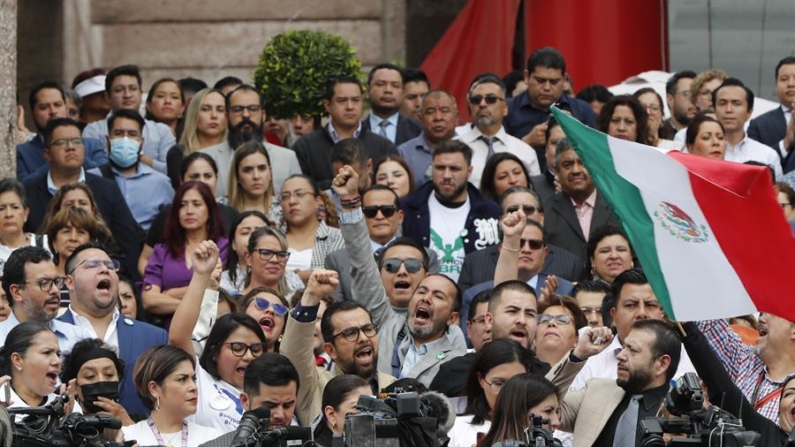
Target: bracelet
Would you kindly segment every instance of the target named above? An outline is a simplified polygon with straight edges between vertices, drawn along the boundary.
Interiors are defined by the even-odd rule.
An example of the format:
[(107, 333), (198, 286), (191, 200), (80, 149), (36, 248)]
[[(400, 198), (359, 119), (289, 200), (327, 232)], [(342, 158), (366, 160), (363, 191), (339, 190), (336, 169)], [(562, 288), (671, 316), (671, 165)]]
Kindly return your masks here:
[(355, 199), (351, 200), (344, 200), (346, 201), (340, 200), (340, 202), (341, 208), (351, 210), (351, 209), (355, 209), (360, 207), (362, 203), (361, 197), (357, 196)]
[(501, 249), (503, 249), (509, 252), (514, 253), (518, 253), (520, 250), (520, 248), (510, 248), (503, 244), (501, 245)]

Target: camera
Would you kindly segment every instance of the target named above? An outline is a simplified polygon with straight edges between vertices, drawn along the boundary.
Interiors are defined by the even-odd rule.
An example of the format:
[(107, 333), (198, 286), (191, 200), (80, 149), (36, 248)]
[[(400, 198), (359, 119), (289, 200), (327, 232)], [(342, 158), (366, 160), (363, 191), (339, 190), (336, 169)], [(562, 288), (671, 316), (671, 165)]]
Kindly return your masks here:
[[(642, 435), (641, 447), (653, 447), (668, 446), (672, 447), (701, 446), (745, 447), (758, 445), (761, 434), (757, 432), (746, 430), (734, 415), (713, 405), (703, 410), (704, 396), (696, 373), (687, 373), (680, 377), (667, 395), (665, 401), (666, 408), (669, 413), (682, 417), (672, 419), (651, 417), (641, 421)], [(674, 434), (683, 434), (687, 437), (674, 437), (666, 445), (663, 433)]]
[(523, 442), (516, 440), (506, 440), (495, 444), (491, 447), (562, 447), (562, 443), (557, 439), (554, 438), (550, 429), (543, 426), (549, 427), (550, 421), (539, 416), (535, 415), (531, 415), (531, 425), (524, 430), (524, 434), (525, 438)]
[(311, 446), (315, 445), (311, 439), (311, 432), (309, 428), (288, 426), (269, 430), (270, 422), (270, 409), (264, 406), (248, 411), (243, 414), (238, 427), (231, 442), (230, 447), (266, 447)]

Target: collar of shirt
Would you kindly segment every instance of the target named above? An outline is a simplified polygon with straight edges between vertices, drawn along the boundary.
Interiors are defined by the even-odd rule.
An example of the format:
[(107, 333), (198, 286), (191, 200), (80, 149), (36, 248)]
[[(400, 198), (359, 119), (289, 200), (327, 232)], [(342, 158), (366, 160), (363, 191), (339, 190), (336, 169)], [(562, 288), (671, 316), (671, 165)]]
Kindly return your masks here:
[[(99, 338), (97, 333), (88, 319), (75, 312), (70, 303), (68, 310), (71, 314), (76, 326), (81, 327), (91, 333), (95, 338)], [(118, 308), (114, 308), (111, 322), (106, 333), (103, 341), (107, 343), (114, 334), (120, 313)], [(117, 345), (117, 343), (109, 343), (112, 345)]]
[(369, 117), (370, 123), (370, 129), (374, 130), (378, 129), (382, 121), (388, 121), (396, 130), (397, 126), (399, 117), (399, 112), (387, 118), (383, 119), (377, 116), (373, 113), (370, 113)]
[[(546, 113), (550, 113), (549, 109), (545, 110), (539, 109), (533, 106), (529, 94), (529, 90), (526, 90), (520, 97), (519, 102), (520, 100), (519, 107), (522, 108), (527, 108), (541, 112)], [(564, 93), (552, 104), (556, 105), (565, 104), (569, 104), (569, 98)]]
[[(56, 319), (52, 319), (46, 324), (56, 335), (60, 339), (64, 340), (68, 340), (71, 333), (72, 335), (74, 331), (68, 331), (70, 324), (62, 322)], [(12, 309), (4, 323), (8, 324), (10, 328), (17, 326), (20, 322), (16, 317)]]
[(575, 209), (577, 209), (581, 208), (586, 205), (590, 207), (591, 208), (595, 208), (596, 188), (592, 193), (582, 204), (578, 205), (574, 199), (570, 198), (571, 202)]
[(533, 289), (538, 296), (539, 292), (538, 285), (539, 275), (537, 274), (534, 276), (529, 280), (527, 282), (528, 285), (533, 288)]
[(642, 394), (643, 398), (642, 403), (646, 411), (650, 411), (660, 406), (661, 403), (666, 396), (670, 387), (670, 386), (667, 382), (662, 385), (655, 388), (645, 390)]
[(136, 172), (128, 177), (123, 175), (115, 166), (109, 165), (113, 173), (125, 179), (131, 179), (144, 176), (151, 174), (154, 170), (144, 163), (139, 162), (137, 165)]
[[(327, 129), (332, 140), (335, 144), (341, 140), (341, 138), (334, 127), (332, 122), (328, 122)], [(361, 132), (361, 121), (357, 126), (357, 127), (353, 134), (353, 138), (358, 138)]]
[(386, 244), (380, 244), (372, 240), (373, 239), (370, 240), (373, 251), (373, 253), (375, 253), (380, 249), (386, 247), (390, 243), (396, 239), (395, 235), (393, 238), (389, 240)]
[[(48, 170), (47, 177), (47, 188), (51, 195), (55, 195), (59, 189), (55, 187), (51, 174), (51, 170)], [(85, 183), (86, 180), (85, 171), (81, 166), (78, 182), (81, 183)]]
[(444, 334), (438, 339), (427, 343), (421, 344), (418, 349), (413, 341), (410, 343), (409, 351), (414, 351), (418, 356), (423, 356), (433, 349), (447, 334)]
[(733, 146), (731, 144), (727, 139), (725, 142), (726, 148), (726, 152), (742, 152), (743, 148), (745, 147), (747, 142), (749, 138), (747, 133), (744, 133), (743, 139), (738, 142), (737, 145)]

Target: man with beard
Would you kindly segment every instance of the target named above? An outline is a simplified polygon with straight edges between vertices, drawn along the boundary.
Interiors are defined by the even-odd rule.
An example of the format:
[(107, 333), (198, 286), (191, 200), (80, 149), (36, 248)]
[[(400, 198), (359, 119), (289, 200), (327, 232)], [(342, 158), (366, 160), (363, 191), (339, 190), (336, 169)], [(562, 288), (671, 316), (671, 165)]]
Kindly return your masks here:
[(140, 156), (144, 142), (143, 136), (144, 120), (137, 111), (122, 109), (112, 114), (108, 119), (109, 134), (106, 141), (108, 150), (109, 164), (89, 171), (94, 174), (103, 176), (116, 182), (135, 220), (144, 230), (148, 230), (153, 220), (161, 210), (171, 204), (174, 194), (169, 178), (165, 175), (140, 162)]
[(329, 370), (317, 365), (312, 344), (307, 343), (314, 331), (321, 300), (331, 295), (339, 283), (337, 272), (315, 268), (310, 277), (299, 304), (291, 311), (280, 346), (280, 352), (292, 361), (302, 379), (302, 384), (296, 399), (296, 414), (303, 425), (310, 426), (316, 416), (323, 411), (321, 406), (323, 390), (330, 379), (341, 374), (353, 374), (363, 378), (370, 383), (374, 395), (396, 379), (392, 376), (377, 371), (379, 342), (377, 330), (367, 310), (359, 304), (351, 301), (343, 301), (332, 304), (325, 310), (321, 323), (321, 330), (324, 342), (323, 347), (334, 363), (333, 369)]
[(618, 356), (617, 379), (596, 379), (589, 381), (582, 390), (567, 393), (560, 404), (560, 429), (574, 432), (573, 447), (593, 446), (597, 447), (630, 446), (639, 446), (643, 432), (639, 424), (644, 418), (657, 416), (670, 387), (669, 383), (678, 367), (681, 351), (681, 343), (677, 332), (666, 322), (655, 320), (642, 320), (634, 323)]
[(403, 226), (403, 235), (414, 239), (436, 251), (440, 259), (440, 272), (453, 280), (457, 281), (466, 254), (498, 243), (497, 221), (500, 211), (497, 204), (483, 197), (474, 185), (468, 183), (468, 178), (472, 171), (472, 149), (463, 142), (451, 140), (439, 144), (434, 151), (432, 162), (432, 182), (427, 183), (405, 198), (401, 204), (405, 216)]
[[(119, 402), (130, 415), (144, 416), (149, 412), (140, 399), (133, 383), (133, 371), (136, 360), (147, 348), (168, 343), (168, 335), (163, 329), (127, 318), (120, 314), (118, 306), (118, 261), (111, 259), (100, 244), (89, 243), (78, 246), (66, 262), (66, 284), (70, 294), (70, 304), (68, 310), (57, 320), (88, 332), (91, 338), (97, 338), (114, 347), (125, 364), (124, 377), (119, 390)], [(104, 408), (109, 404), (97, 401), (97, 406)]]
[(417, 122), (399, 113), (404, 101), (404, 83), (402, 71), (396, 66), (392, 64), (380, 64), (372, 68), (368, 76), (368, 94), (372, 113), (362, 120), (362, 128), (372, 131), (398, 145), (415, 137), (421, 133), (422, 129)]
[(587, 241), (594, 230), (605, 224), (618, 225), (618, 221), (603, 196), (599, 194), (591, 177), (576, 152), (572, 149), (568, 139), (564, 138), (558, 142), (555, 158), (555, 169), (562, 191), (551, 198), (545, 206), (544, 232), (547, 242), (558, 246), (576, 255), (581, 259), (587, 259)]
[(289, 149), (269, 143), (264, 141), (264, 125), (266, 114), (259, 91), (251, 85), (243, 84), (230, 92), (226, 97), (226, 105), (229, 131), (228, 136), (228, 144), (221, 144), (201, 150), (213, 158), (218, 168), (218, 179), (216, 189), (216, 195), (218, 199), (226, 198), (231, 165), (235, 150), (243, 144), (250, 141), (255, 141), (264, 145), (268, 153), (272, 168), (274, 195), (278, 197), (282, 184), (289, 176), (302, 173), (295, 152)]
[[(373, 251), (357, 192), (358, 176), (350, 166), (344, 166), (331, 184), (340, 197), (344, 211), (340, 217), (341, 229), (350, 258), (352, 281), (352, 295), (372, 316), (372, 321), (378, 329), (380, 348), (378, 363), (378, 370), (400, 378), (413, 377), (428, 386), (435, 376), (441, 364), (467, 352), (463, 334), (457, 324), (461, 300), (461, 293), (454, 281), (444, 275), (437, 274), (423, 275), (427, 268), (427, 258), (418, 244), (400, 240), (387, 246), (377, 266), (373, 263)], [(379, 266), (389, 272), (398, 272), (387, 286), (400, 290), (402, 294), (411, 296), (408, 302), (408, 314), (396, 312), (392, 307), (379, 272)]]
[(662, 129), (666, 134), (665, 139), (671, 139), (679, 131), (687, 126), (696, 114), (697, 110), (690, 96), (690, 90), (693, 80), (696, 76), (695, 72), (691, 70), (684, 70), (676, 73), (670, 77), (666, 84), (666, 100), (671, 116), (669, 119), (663, 121)]
[[(51, 81), (45, 81), (35, 86), (30, 93), (30, 112), (38, 134), (24, 143), (18, 145), (16, 152), (17, 178), (23, 182), (48, 169), (48, 165), (44, 155), (45, 148), (44, 135), (44, 130), (48, 122), (56, 118), (67, 118), (67, 112), (64, 91), (60, 85)], [(101, 140), (94, 138), (84, 138), (85, 153), (84, 168), (89, 169), (107, 163), (107, 156)]]
[(486, 74), (477, 76), (470, 87), (467, 99), (470, 105), (470, 113), (474, 127), (468, 132), (457, 138), (466, 144), (473, 150), (472, 171), (469, 180), (472, 184), (479, 186), (482, 173), (488, 159), (494, 154), (500, 152), (508, 152), (517, 156), (522, 162), (530, 175), (537, 175), (541, 173), (537, 156), (533, 148), (521, 140), (508, 134), (503, 127), (503, 118), (508, 114), (508, 107), (506, 103), (506, 89), (501, 79), (494, 75)]
[(5, 264), (3, 276), (2, 287), (7, 297), (11, 310), (6, 320), (0, 323), (0, 346), (4, 345), (8, 333), (20, 322), (35, 321), (48, 326), (56, 335), (62, 352), (69, 352), (77, 341), (91, 337), (90, 333), (81, 328), (73, 326), (55, 319), (60, 307), (60, 289), (64, 281), (57, 270), (49, 252), (42, 248), (31, 246), (14, 249)]

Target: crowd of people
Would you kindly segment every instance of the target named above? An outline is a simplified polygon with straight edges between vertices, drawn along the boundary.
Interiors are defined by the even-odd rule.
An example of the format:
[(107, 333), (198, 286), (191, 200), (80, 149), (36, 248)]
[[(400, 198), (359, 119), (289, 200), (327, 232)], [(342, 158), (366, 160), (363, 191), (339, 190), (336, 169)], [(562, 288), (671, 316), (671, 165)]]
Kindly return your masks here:
[(303, 426), (325, 447), (345, 432), (346, 417), (357, 411), (359, 396), (374, 396), (395, 383), (409, 383), (412, 390), (441, 393), (449, 403), (449, 425), (444, 431), (451, 447), (487, 447), (506, 440), (524, 440), (524, 430), (537, 418), (568, 446), (640, 446), (643, 418), (665, 415), (665, 399), (674, 378), (697, 371), (713, 403), (723, 402), (772, 445), (783, 445), (795, 421), (795, 324), (771, 314), (680, 324), (668, 320), (617, 217), (549, 110), (552, 105), (612, 137), (719, 160), (767, 166), (785, 219), (795, 221), (795, 119), (795, 57), (784, 58), (774, 69), (780, 107), (751, 120), (755, 93), (722, 70), (677, 71), (667, 83), (665, 99), (652, 88), (615, 96), (598, 84), (576, 91), (561, 53), (550, 46), (533, 51), (523, 72), (482, 74), (473, 79), (465, 99), (471, 121), (463, 125), (455, 97), (431, 84), (423, 72), (381, 63), (370, 70), (365, 83), (346, 77), (329, 79), (323, 101), (328, 117), (271, 118), (257, 88), (229, 76), (210, 87), (199, 79), (158, 79), (144, 98), (141, 74), (134, 64), (79, 74), (69, 89), (47, 80), (31, 90), (29, 108), (35, 132), (19, 129), (16, 178), (0, 179), (0, 266), (3, 294), (0, 301), (0, 384), (10, 384), (9, 408), (41, 407), (63, 392), (73, 397), (69, 411), (116, 416), (123, 429), (104, 431), (106, 440), (137, 440), (140, 445), (229, 446), (245, 411), (268, 407), (270, 427)]

